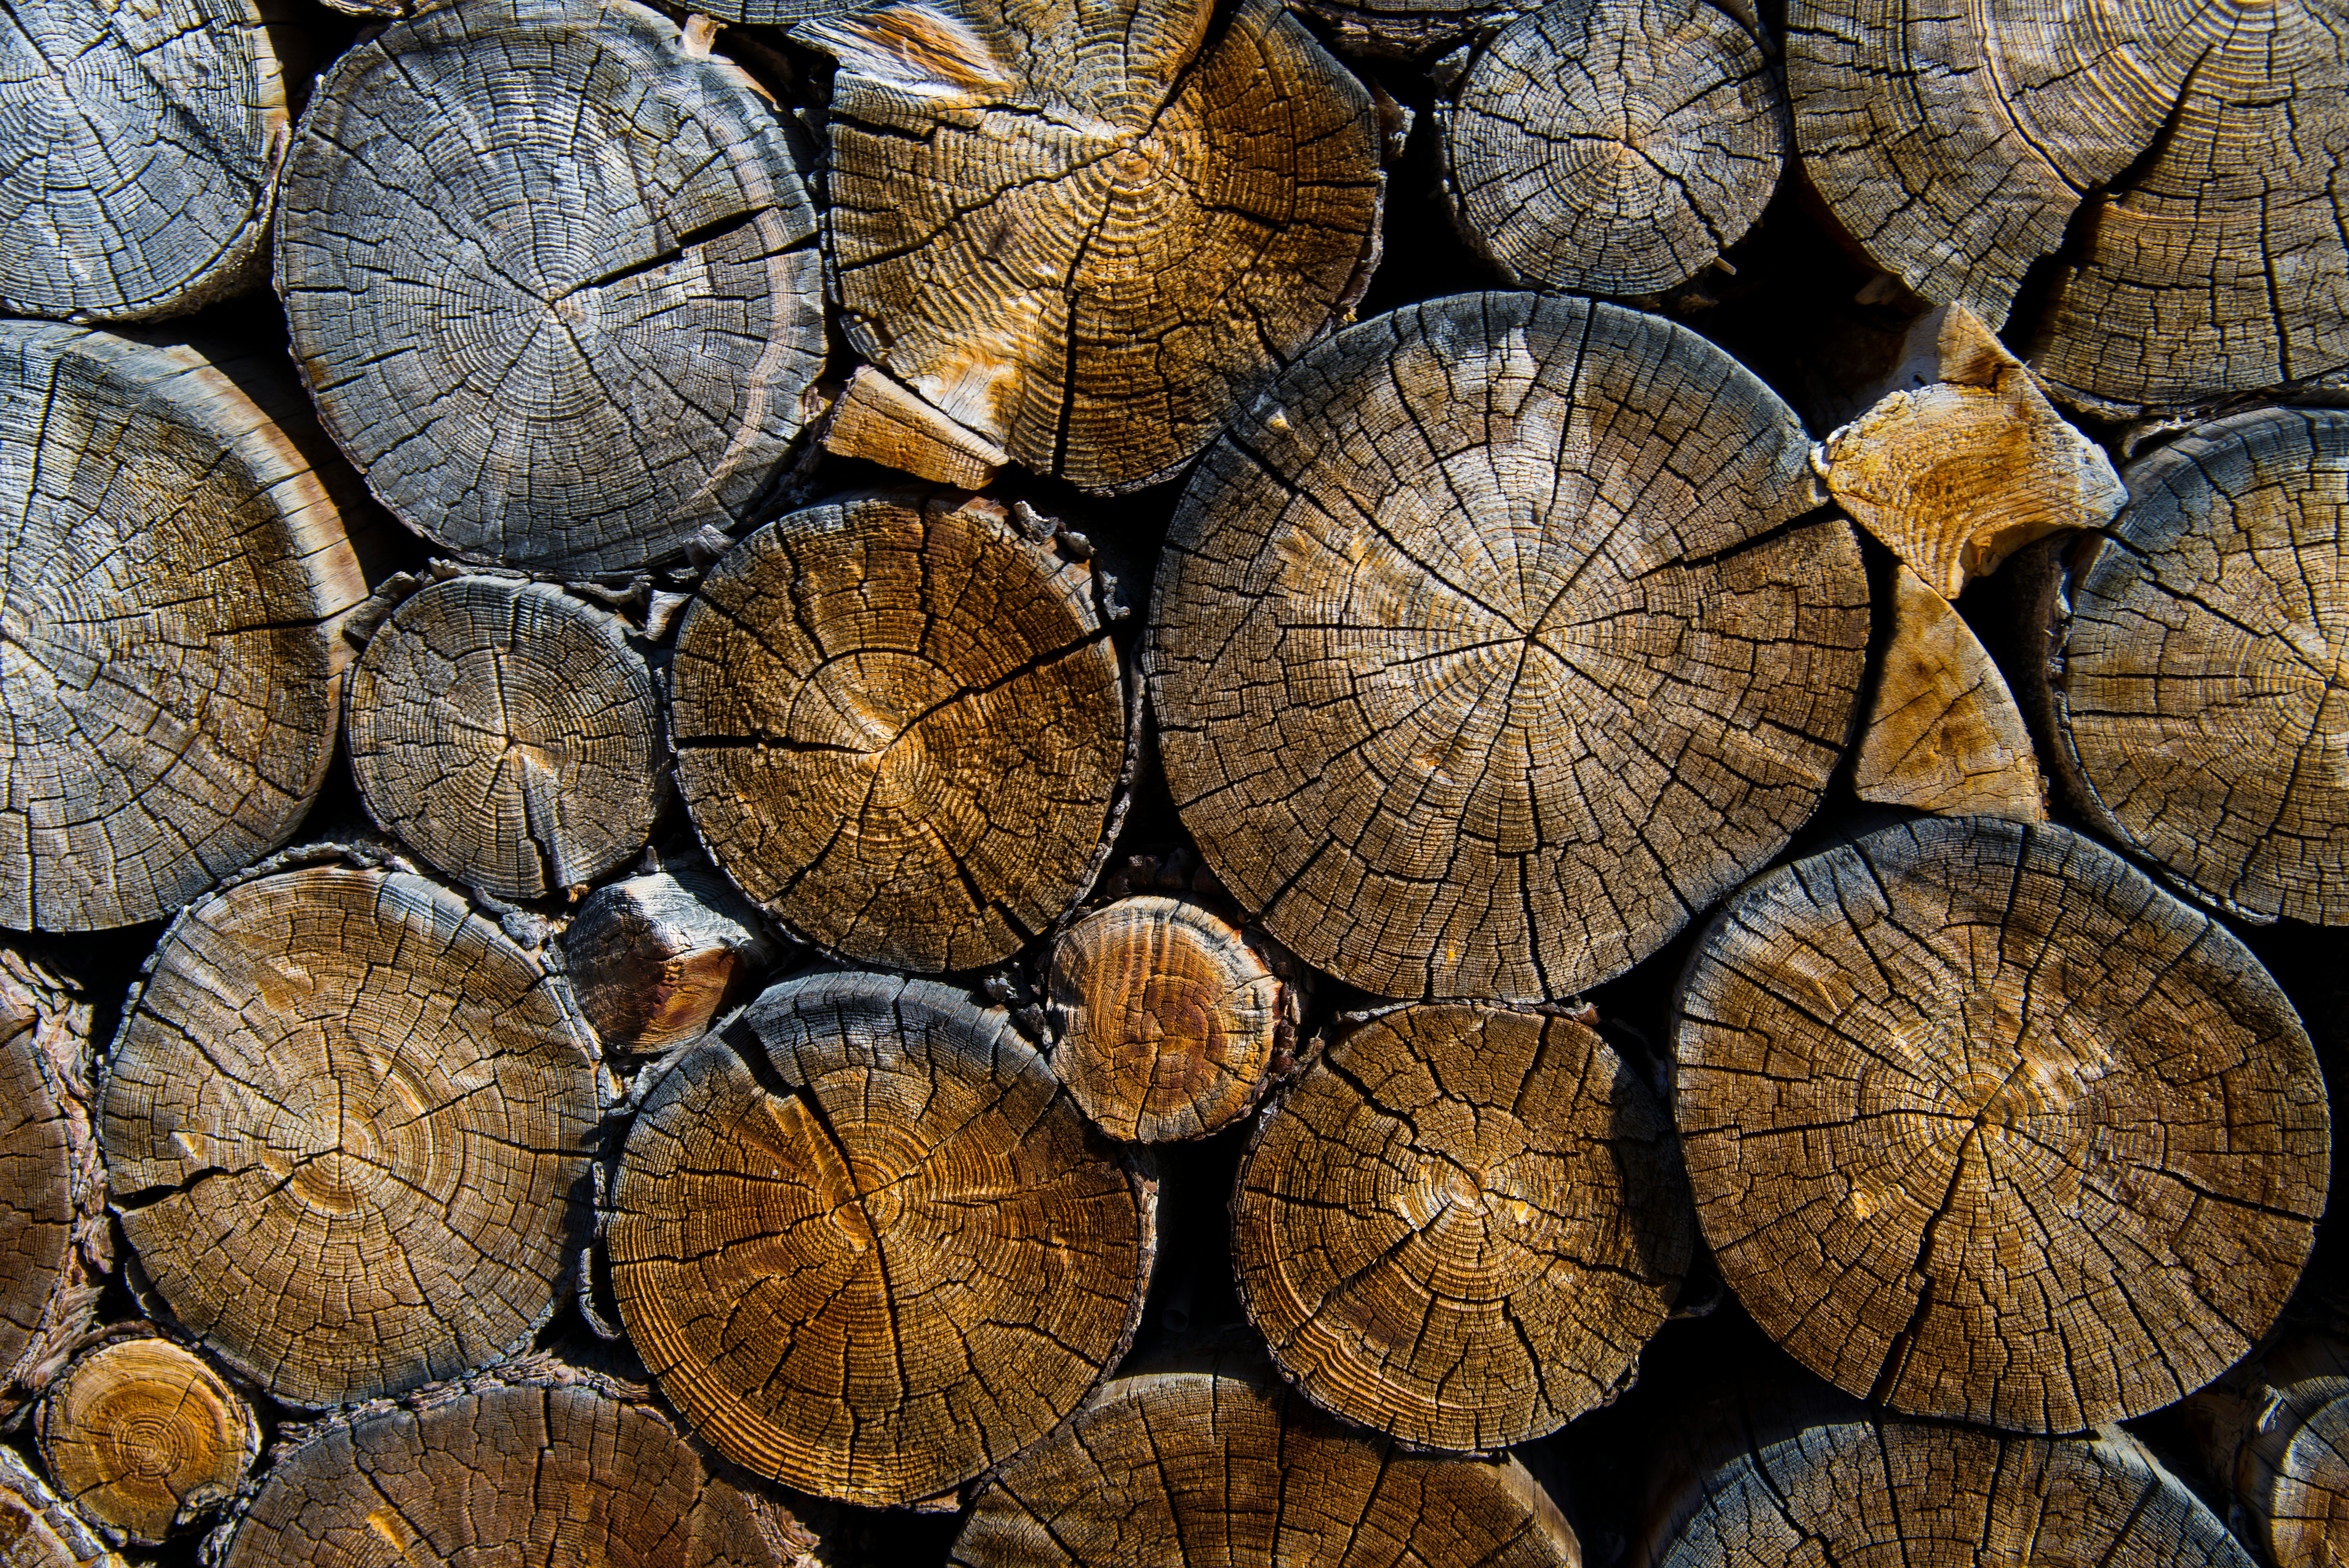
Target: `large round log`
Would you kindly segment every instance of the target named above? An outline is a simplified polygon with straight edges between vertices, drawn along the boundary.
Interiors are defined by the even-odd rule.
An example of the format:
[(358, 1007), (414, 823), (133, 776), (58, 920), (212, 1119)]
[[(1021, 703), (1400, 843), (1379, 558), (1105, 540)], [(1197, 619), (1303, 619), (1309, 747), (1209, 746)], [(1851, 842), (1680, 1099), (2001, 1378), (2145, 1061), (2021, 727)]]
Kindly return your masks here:
[(1837, 1386), (1896, 1409), (2040, 1431), (2074, 1431), (2167, 1405), (2209, 1381), (2251, 1347), (2291, 1295), (2324, 1205), (2331, 1138), (2324, 1085), (2310, 1040), (2279, 988), (2237, 939), (2094, 841), (2063, 829), (1980, 819), (1925, 820), (1881, 830), (1767, 874), (1732, 900), (1701, 939), (1681, 984), (1677, 1109), (1700, 1217), (1724, 1278), (1771, 1336)]
[(148, 1278), (190, 1336), (287, 1404), (316, 1408), (417, 1387), (513, 1355), (559, 1305), (585, 1222), (584, 1199), (601, 1107), (593, 1037), (559, 983), (454, 893), (407, 872), (315, 866), (243, 883), (192, 905), (170, 927), (111, 1055), (99, 1128), (118, 1216)]
[(1634, 1377), (1640, 1352), (1672, 1307), (1691, 1257), (1693, 1226), (1670, 1119), (1609, 1047), (1587, 1025), (1569, 1018), (1450, 1005), (1405, 1008), (1358, 1026), (1332, 1046), (1257, 1130), (1232, 1198), (1233, 1248), (1242, 1298), (1284, 1373), (1315, 1403), (1420, 1448), (1489, 1451), (1539, 1437), (1616, 1397)]
[(88, 1111), (91, 1007), (62, 977), (13, 947), (0, 947), (0, 1402), (13, 1406), (19, 1390), (36, 1390), (47, 1383), (95, 1318), (109, 1256), (104, 1176)]
[(436, 583), (404, 601), (375, 634), (351, 676), (347, 727), (353, 771), (370, 815), (441, 870), (502, 900), (573, 896), (637, 853), (647, 841), (667, 787), (667, 748), (653, 676), (619, 617), (547, 584), (472, 574)]
[(129, 7), (87, 0), (28, 0), (0, 15), (0, 315), (130, 322), (179, 315), (263, 282), (270, 190), (291, 121), (285, 83), (267, 23), (285, 19), (274, 0), (166, 0)]
[(710, 572), (678, 631), (672, 718), (683, 797), (709, 853), (750, 896), (798, 936), (859, 961), (926, 970), (968, 969), (1002, 961), (1050, 926), (1092, 884), (1113, 827), (1128, 744), (1126, 685), (1103, 612), (1103, 581), (1092, 566), (1028, 535), (999, 505), (947, 495), (869, 497), (795, 511), (755, 533)]
[(749, 77), (633, 0), (495, 0), (426, 11), (345, 55), (321, 82), (287, 160), (277, 216), (276, 275), (298, 360), (328, 429), (400, 521), (463, 557), (575, 574), (625, 571), (676, 554), (702, 530), (746, 521), (807, 416), (802, 403), (824, 352), (813, 215), (780, 117)]
[(1112, 1382), (1062, 1433), (1006, 1468), (978, 1496), (949, 1560), (956, 1568), (1118, 1568), (1154, 1563), (1225, 1565), (1327, 1563), (1351, 1568), (1402, 1568), (1405, 1564), (1478, 1564), (1489, 1568), (1580, 1568), (1579, 1543), (1552, 1499), (1514, 1458), (1482, 1460), (1414, 1455), (1340, 1426), (1268, 1380), (1188, 1372), (1148, 1374)]
[(0, 704), (9, 714), (0, 814), (0, 926), (64, 930), (119, 927), (162, 916), (284, 841), (316, 797), (332, 755), (344, 646), (336, 618), (367, 597), (367, 587), (330, 490), (299, 444), (299, 397), (281, 370), (196, 346), (130, 339), (66, 326), (0, 322), (0, 470), (9, 475), (1, 504)]
[(829, 120), (827, 230), (847, 335), (857, 350), (947, 416), (1031, 469), (1097, 491), (1127, 490), (1171, 476), (1206, 445), (1252, 389), (1359, 299), (1375, 259), (1381, 195), (1379, 123), (1368, 92), (1271, 0), (1247, 0), (1212, 27), (1208, 0), (1120, 0), (1112, 5), (1041, 8), (995, 0), (905, 1), (801, 25), (792, 35), (837, 58)]
[(612, 1197), (608, 1237), (614, 1286), (629, 1336), (667, 1397), (705, 1440), (745, 1468), (809, 1492), (877, 1507), (935, 1500), (1012, 1458), (1073, 1411), (1123, 1356), (1139, 1319), (1154, 1248), (1154, 1191), (1083, 1119), (1005, 1014), (936, 982), (848, 973), (788, 982), (763, 994), (738, 1025), (690, 1049), (647, 1094), (628, 1136)]
[(1218, 877), (1282, 944), (1309, 962), (1378, 995), (1534, 999), (1568, 995), (1631, 966), (1779, 849), (1815, 808), (1853, 725), (1868, 625), (1866, 581), (1849, 525), (1818, 514), (1801, 423), (1757, 378), (1687, 330), (1611, 305), (1514, 294), (1434, 300), (1349, 329), (1286, 372), (1211, 452), (1183, 495), (1162, 556), (1145, 657), (1166, 775), (1182, 818)]
[(42, 1480), (12, 1449), (0, 1448), (0, 1550), (5, 1550), (9, 1568), (123, 1568), (122, 1561), (109, 1551), (71, 1507), (57, 1498)]
[(57, 1483), (82, 1514), (118, 1539), (150, 1545), (233, 1497), (259, 1452), (260, 1429), (252, 1408), (204, 1360), (168, 1340), (150, 1335), (114, 1340), (77, 1359), (40, 1407), (39, 1434), (42, 1456)]
[(2048, 659), (2029, 672), (2046, 684), (2039, 707), (2053, 721), (2049, 761), (2088, 820), (2116, 841), (2163, 864), (2200, 896), (2251, 919), (2349, 923), (2349, 770), (2344, 770), (2344, 717), (2349, 707), (2336, 649), (2349, 614), (2349, 583), (2338, 562), (2349, 541), (2341, 512), (2349, 476), (2349, 412), (2282, 409), (2254, 412), (2200, 428), (2129, 469), (2130, 501), (2109, 530), (2069, 552), (2066, 590), (2055, 607)]

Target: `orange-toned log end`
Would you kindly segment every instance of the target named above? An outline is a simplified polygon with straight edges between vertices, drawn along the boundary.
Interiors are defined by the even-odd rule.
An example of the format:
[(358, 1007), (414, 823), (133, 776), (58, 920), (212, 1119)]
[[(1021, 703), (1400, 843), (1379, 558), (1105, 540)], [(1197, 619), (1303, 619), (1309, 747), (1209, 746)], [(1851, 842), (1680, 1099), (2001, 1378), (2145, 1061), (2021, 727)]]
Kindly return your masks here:
[(54, 1479), (83, 1515), (117, 1538), (143, 1544), (157, 1544), (176, 1528), (231, 1499), (258, 1455), (261, 1433), (252, 1408), (203, 1359), (164, 1338), (139, 1337), (110, 1342), (79, 1358), (50, 1391), (40, 1411), (41, 1450)]

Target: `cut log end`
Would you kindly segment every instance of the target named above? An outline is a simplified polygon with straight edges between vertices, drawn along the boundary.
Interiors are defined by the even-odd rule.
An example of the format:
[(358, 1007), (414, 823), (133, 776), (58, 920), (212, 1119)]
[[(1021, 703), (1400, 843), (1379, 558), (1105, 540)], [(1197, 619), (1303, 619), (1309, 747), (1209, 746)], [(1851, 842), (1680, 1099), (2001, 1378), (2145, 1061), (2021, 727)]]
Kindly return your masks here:
[(80, 1357), (49, 1393), (41, 1410), (39, 1432), (43, 1456), (58, 1485), (83, 1514), (119, 1539), (150, 1545), (233, 1497), (259, 1453), (260, 1431), (253, 1409), (202, 1359), (162, 1338), (142, 1337), (116, 1341)]
[(1897, 567), (1890, 638), (1882, 654), (1876, 689), (1854, 765), (1853, 790), (1863, 800), (1950, 815), (1983, 815), (2025, 821), (2045, 820), (2044, 789), (2023, 717), (1995, 664), (1955, 609), (1905, 566)]
[(0, 1104), (9, 1108), (0, 1136), (0, 1401), (10, 1402), (46, 1385), (94, 1319), (100, 1298), (99, 1273), (109, 1261), (103, 1212), (105, 1182), (87, 1107), (91, 1007), (74, 988), (26, 954), (12, 948), (0, 949)]

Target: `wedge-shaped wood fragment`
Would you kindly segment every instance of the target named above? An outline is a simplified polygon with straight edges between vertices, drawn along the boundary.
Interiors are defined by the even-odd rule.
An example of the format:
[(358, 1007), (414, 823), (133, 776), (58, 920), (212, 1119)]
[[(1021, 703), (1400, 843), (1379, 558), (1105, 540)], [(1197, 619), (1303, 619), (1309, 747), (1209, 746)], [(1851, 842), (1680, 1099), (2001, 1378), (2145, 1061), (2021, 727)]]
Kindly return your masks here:
[(202, 1358), (164, 1338), (149, 1334), (112, 1340), (76, 1360), (40, 1407), (40, 1450), (52, 1476), (83, 1515), (118, 1540), (150, 1545), (233, 1497), (259, 1453), (260, 1428), (252, 1408)]
[(864, 365), (853, 373), (822, 436), (824, 449), (841, 456), (865, 459), (932, 481), (968, 490), (982, 489), (1010, 459), (998, 445), (953, 420), (885, 374)]
[(778, 946), (761, 930), (756, 912), (735, 888), (706, 864), (698, 861), (614, 882), (587, 896), (564, 934), (565, 967), (577, 1001), (607, 1047), (655, 1052), (700, 1035), (724, 1008), (755, 990), (755, 983), (776, 959)]
[(1948, 815), (1979, 814), (2030, 821), (2045, 820), (2044, 789), (2023, 717), (1994, 662), (1954, 608), (1903, 565), (1896, 569), (1890, 638), (1882, 654), (1878, 682), (1855, 762), (1853, 788), (1861, 799)]

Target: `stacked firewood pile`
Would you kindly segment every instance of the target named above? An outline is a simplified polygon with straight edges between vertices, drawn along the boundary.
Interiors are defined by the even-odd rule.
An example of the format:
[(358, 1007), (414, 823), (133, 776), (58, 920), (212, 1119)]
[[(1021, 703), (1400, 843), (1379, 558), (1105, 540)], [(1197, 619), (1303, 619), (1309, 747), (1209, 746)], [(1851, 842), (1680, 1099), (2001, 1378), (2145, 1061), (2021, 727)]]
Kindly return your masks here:
[(2349, 1285), (2325, 1219), (2349, 942), (2349, 15), (2333, 0), (1914, 10), (1873, 0), (749, 0), (718, 15), (615, 0), (17, 0), (0, 11), (0, 1557), (10, 1564), (1084, 1564), (2329, 1563), (2349, 1557)]

